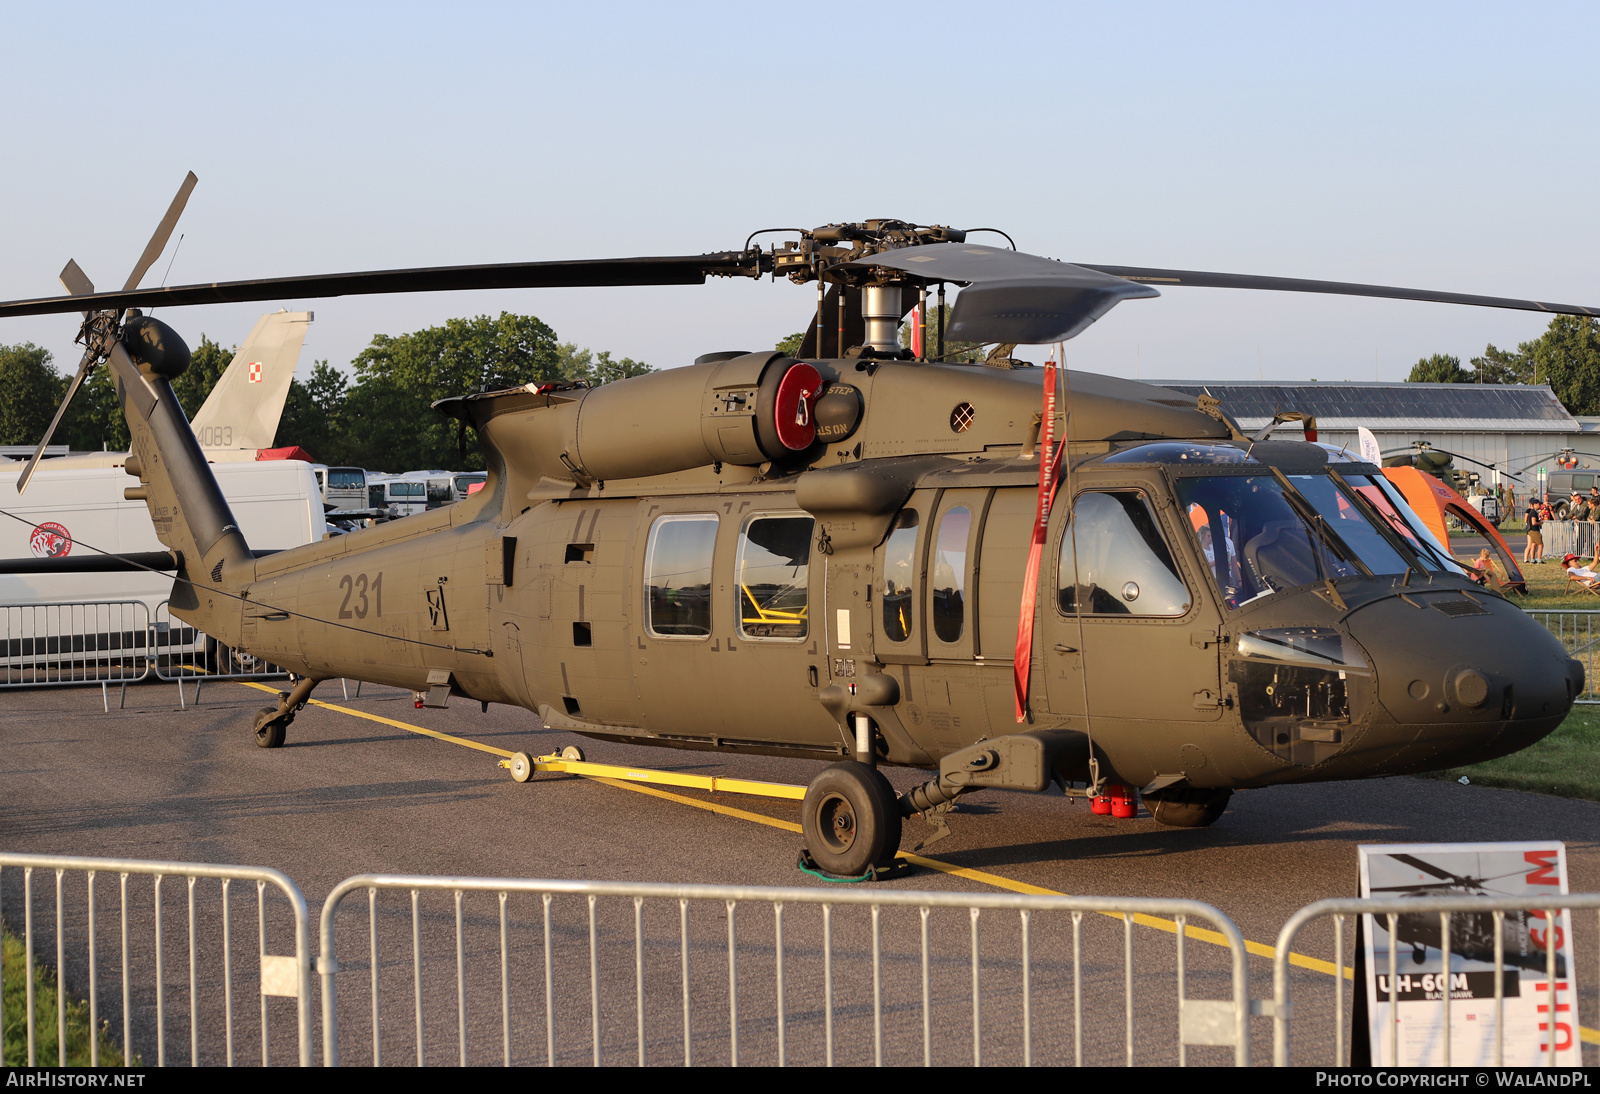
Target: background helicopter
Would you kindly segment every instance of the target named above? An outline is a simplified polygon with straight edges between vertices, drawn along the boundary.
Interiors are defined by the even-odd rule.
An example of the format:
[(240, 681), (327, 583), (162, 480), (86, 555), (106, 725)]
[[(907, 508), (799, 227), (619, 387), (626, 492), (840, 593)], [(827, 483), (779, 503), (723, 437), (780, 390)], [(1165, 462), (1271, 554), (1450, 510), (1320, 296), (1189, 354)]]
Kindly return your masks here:
[[(1386, 856), (1441, 880), (1434, 882), (1372, 887), (1371, 894), (1397, 893), (1410, 896), (1446, 894), (1471, 895), (1499, 895), (1486, 886), (1489, 882), (1526, 873), (1525, 867), (1494, 877), (1485, 878), (1457, 875), (1413, 855), (1397, 854)], [(1533, 943), (1531, 932), (1543, 918), (1523, 909), (1506, 913), (1502, 931), (1503, 960), (1509, 964), (1542, 973), (1547, 969), (1548, 954)], [(1468, 960), (1491, 963), (1495, 960), (1494, 917), (1492, 913), (1458, 913), (1451, 916), (1450, 941), (1452, 955)], [(1395, 929), (1397, 944), (1412, 946), (1412, 960), (1418, 965), (1426, 960), (1426, 949), (1442, 950), (1443, 938), (1440, 918), (1435, 912), (1398, 916)], [(1556, 956), (1556, 976), (1566, 976), (1565, 955), (1558, 950)], [(1377, 930), (1387, 932), (1387, 920), (1381, 916), (1373, 917)]]
[[(1405, 773), (1481, 760), (1526, 746), (1560, 724), (1582, 684), (1582, 669), (1544, 629), (1499, 597), (1478, 591), (1376, 468), (1321, 444), (1244, 437), (1216, 400), (997, 356), (977, 365), (940, 364), (946, 338), (1011, 346), (1065, 341), (1126, 299), (1157, 297), (1156, 283), (1334, 293), (1586, 314), (1589, 308), (1397, 288), (1163, 269), (1076, 265), (970, 242), (958, 229), (876, 220), (808, 229), (781, 245), (695, 255), (394, 270), (139, 290), (150, 248), (122, 290), (100, 294), (69, 264), (69, 296), (3, 303), (0, 316), (82, 311), (83, 375), (102, 362), (111, 370), (133, 436), (128, 497), (146, 501), (166, 556), (106, 563), (174, 569), (173, 613), (219, 641), (291, 669), (304, 678), (254, 720), (257, 744), (275, 748), (318, 681), (342, 675), (424, 691), (436, 707), (455, 695), (528, 707), (550, 727), (636, 744), (830, 759), (801, 805), (807, 847), (824, 870), (855, 877), (893, 859), (904, 815), (926, 813), (979, 786), (1098, 794), (1110, 783), (1140, 787), (1156, 818), (1179, 826), (1214, 822), (1236, 787)], [(435, 406), (477, 430), (490, 472), (484, 490), (456, 506), (258, 559), (237, 530), (168, 382), (188, 364), (184, 339), (139, 306), (465, 288), (688, 284), (778, 274), (815, 287), (814, 317), (799, 354), (711, 352), (691, 365), (590, 389), (552, 384), (444, 398)], [(953, 283), (966, 287), (921, 352), (899, 345), (902, 318)], [(935, 778), (896, 799), (878, 762), (938, 769)], [(159, 253), (174, 212), (150, 244)]]

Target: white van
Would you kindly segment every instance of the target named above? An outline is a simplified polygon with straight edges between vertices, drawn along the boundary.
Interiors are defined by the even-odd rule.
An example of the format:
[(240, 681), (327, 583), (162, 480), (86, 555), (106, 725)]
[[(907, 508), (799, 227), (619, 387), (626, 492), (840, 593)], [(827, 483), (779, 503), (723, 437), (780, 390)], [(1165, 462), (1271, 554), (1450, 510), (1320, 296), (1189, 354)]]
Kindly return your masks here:
[[(53, 470), (48, 462), (42, 464), (23, 496), (14, 489), (22, 463), (13, 466), (0, 466), (0, 509), (24, 519), (0, 516), (0, 558), (75, 557), (94, 554), (90, 547), (116, 554), (162, 551), (145, 502), (124, 500), (123, 491), (137, 482), (118, 467)], [(78, 611), (40, 613), (38, 604), (130, 603), (136, 606), (111, 613), (124, 631), (135, 616), (153, 627), (168, 617), (160, 605), (170, 597), (174, 582), (170, 573), (132, 572), (50, 574), (0, 574), (0, 659), (10, 660), (18, 640), (65, 637), (75, 620), (91, 620), (108, 614)], [(215, 463), (211, 467), (248, 545), (257, 552), (287, 549), (322, 539), (327, 531), (321, 495), (310, 465), (299, 461)], [(186, 641), (174, 635), (173, 642), (195, 643), (193, 632), (174, 622), (187, 633)]]
[(428, 507), (428, 492), (426, 480), (389, 476), (378, 477), (368, 476), (369, 507), (388, 509), (391, 519), (425, 511)]

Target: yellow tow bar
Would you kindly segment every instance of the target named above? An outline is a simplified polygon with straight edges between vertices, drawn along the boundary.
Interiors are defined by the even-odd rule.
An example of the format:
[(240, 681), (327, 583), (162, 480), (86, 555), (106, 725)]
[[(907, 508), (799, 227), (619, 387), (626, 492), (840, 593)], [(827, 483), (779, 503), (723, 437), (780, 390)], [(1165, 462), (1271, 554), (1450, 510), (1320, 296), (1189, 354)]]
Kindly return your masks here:
[(536, 772), (565, 773), (590, 777), (612, 778), (629, 782), (692, 788), (710, 791), (796, 800), (804, 799), (807, 790), (806, 786), (734, 778), (694, 775), (589, 762), (584, 761), (576, 748), (568, 748), (566, 754), (532, 757), (520, 752), (498, 762), (501, 767), (508, 768), (516, 782), (526, 782)]

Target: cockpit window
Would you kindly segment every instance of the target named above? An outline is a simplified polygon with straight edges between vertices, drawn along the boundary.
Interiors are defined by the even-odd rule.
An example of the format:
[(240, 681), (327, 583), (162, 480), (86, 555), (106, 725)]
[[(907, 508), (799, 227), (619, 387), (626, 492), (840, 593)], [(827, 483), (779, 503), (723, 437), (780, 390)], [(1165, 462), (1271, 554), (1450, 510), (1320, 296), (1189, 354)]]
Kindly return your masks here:
[(1333, 480), (1324, 475), (1289, 475), (1290, 481), (1298, 492), (1313, 506), (1343, 543), (1355, 552), (1367, 569), (1376, 574), (1403, 574), (1410, 566), (1396, 549), (1370, 521), (1355, 501), (1342, 492)]
[(1184, 615), (1192, 602), (1145, 497), (1136, 491), (1086, 492), (1077, 498), (1069, 533), (1063, 534), (1058, 564), (1058, 606), (1063, 613), (1171, 617)]
[(1356, 576), (1362, 571), (1330, 539), (1312, 526), (1286, 497), (1278, 480), (1267, 475), (1180, 478), (1176, 486), (1182, 509), (1198, 541), (1201, 555), (1212, 572), (1230, 610), (1276, 592), (1326, 579)]
[(1363, 476), (1349, 475), (1345, 480), (1366, 499), (1395, 532), (1405, 540), (1425, 567), (1439, 572), (1460, 573), (1464, 568), (1436, 538), (1395, 487), (1384, 476)]

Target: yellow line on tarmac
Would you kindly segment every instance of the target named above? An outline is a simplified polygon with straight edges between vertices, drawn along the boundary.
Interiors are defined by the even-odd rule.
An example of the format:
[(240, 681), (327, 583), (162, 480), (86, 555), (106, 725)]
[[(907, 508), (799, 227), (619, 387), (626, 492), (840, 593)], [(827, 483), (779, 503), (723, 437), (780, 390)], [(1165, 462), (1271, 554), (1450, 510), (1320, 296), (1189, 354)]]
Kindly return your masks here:
[[(506, 758), (513, 757), (513, 752), (362, 711), (317, 700), (311, 699), (309, 704), (406, 731), (426, 736)], [(234, 681), (240, 684), (277, 695), (280, 690), (260, 683), (245, 681)]]
[[(596, 782), (690, 806), (714, 813), (795, 833), (801, 832), (801, 826), (792, 822), (713, 802), (706, 802), (652, 787), (601, 776), (583, 776)], [(1057, 891), (988, 872), (902, 851), (897, 856), (919, 866), (1013, 892), (1035, 895), (1069, 895)], [(312, 699), (312, 705), (507, 758), (513, 756), (512, 752), (350, 708)], [(1354, 980), (1354, 968), (1292, 952), (1288, 964), (1328, 975)], [(1175, 921), (1138, 912), (1130, 918), (1139, 925), (1173, 934), (1178, 931)], [(1227, 939), (1220, 932), (1185, 924), (1185, 937), (1225, 947)], [(1277, 957), (1275, 947), (1245, 939), (1246, 952), (1254, 956), (1270, 959)], [(1600, 1030), (1580, 1026), (1582, 1043), (1600, 1045)], [(235, 681), (247, 686), (277, 695), (277, 689), (253, 682)], [(1117, 913), (1101, 913), (1117, 919), (1123, 918)]]

